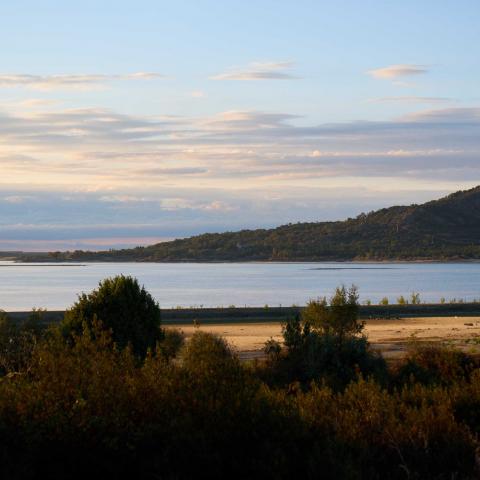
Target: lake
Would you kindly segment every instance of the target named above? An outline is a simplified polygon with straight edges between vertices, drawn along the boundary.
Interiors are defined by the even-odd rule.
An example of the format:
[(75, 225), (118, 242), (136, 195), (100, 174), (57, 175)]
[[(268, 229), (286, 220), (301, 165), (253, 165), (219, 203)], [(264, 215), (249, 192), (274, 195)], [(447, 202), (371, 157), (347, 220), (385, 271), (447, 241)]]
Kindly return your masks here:
[(310, 299), (325, 295), (329, 296), (337, 285), (358, 285), (362, 302), (369, 299), (375, 304), (386, 295), (393, 303), (399, 295), (409, 296), (413, 290), (420, 293), (422, 301), (438, 302), (442, 296), (449, 300), (453, 298), (469, 301), (480, 297), (480, 263), (250, 263), (104, 263), (70, 264), (18, 264), (0, 260), (0, 308), (7, 311), (28, 310), (34, 307), (42, 307), (50, 310), (66, 308), (74, 302), (78, 293), (91, 291), (103, 278), (119, 274), (131, 275), (137, 278), (158, 301), (163, 308), (181, 306), (185, 307), (196, 306), (212, 307), (223, 306), (278, 306), (303, 305)]

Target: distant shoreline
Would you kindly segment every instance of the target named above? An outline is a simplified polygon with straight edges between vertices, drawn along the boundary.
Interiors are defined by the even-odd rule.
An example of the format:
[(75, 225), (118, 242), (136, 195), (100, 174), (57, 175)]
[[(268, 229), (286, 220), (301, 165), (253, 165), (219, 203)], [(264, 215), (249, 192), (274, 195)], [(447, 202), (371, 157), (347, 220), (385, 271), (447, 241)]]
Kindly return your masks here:
[(18, 266), (23, 267), (66, 267), (71, 266), (78, 267), (87, 266), (84, 261), (82, 264), (70, 262), (46, 263), (41, 262), (29, 263), (17, 262), (13, 262), (10, 264), (0, 264), (0, 268), (9, 268)]
[(74, 260), (62, 260), (56, 261), (51, 259), (45, 260), (38, 259), (34, 260), (23, 260), (16, 258), (0, 258), (0, 261), (8, 261), (13, 263), (6, 265), (0, 265), (0, 267), (11, 266), (69, 266), (84, 266), (88, 264), (109, 264), (113, 263), (144, 264), (324, 264), (328, 263), (343, 264), (442, 264), (449, 264), (480, 263), (480, 259), (423, 259), (401, 260), (396, 259), (374, 260), (289, 260), (284, 261), (280, 260), (220, 260), (216, 261), (200, 260), (180, 260), (170, 261), (166, 260), (160, 261), (124, 260), (119, 260), (115, 259), (109, 260), (81, 260), (81, 264)]

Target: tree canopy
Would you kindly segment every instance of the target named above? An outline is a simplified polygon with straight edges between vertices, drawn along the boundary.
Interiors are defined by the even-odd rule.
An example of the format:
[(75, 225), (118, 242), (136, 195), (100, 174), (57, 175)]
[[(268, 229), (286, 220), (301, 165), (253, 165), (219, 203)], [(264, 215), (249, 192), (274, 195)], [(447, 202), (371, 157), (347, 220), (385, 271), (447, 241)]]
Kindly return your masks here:
[(129, 276), (120, 275), (115, 277), (106, 279), (99, 283), (99, 287), (88, 294), (82, 293), (73, 306), (66, 311), (62, 327), (64, 334), (80, 333), (85, 326), (91, 327), (94, 322), (100, 322), (102, 326), (112, 331), (112, 338), (121, 349), (130, 344), (137, 355), (145, 355), (148, 348), (154, 348), (157, 341), (162, 339), (160, 306), (144, 288), (140, 286), (137, 280)]

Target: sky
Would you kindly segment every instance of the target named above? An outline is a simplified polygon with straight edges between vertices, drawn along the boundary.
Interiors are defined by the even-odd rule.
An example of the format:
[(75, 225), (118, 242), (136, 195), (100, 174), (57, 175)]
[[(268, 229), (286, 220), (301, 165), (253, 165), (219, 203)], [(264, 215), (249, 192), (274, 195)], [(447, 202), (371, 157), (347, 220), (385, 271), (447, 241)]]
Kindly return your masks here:
[(236, 0), (36, 1), (0, 2), (0, 250), (51, 250), (120, 248), (210, 232), (274, 226), (292, 222), (338, 220), (390, 205), (419, 203), (480, 184), (480, 64), (478, 57), (480, 10), (479, 0), (405, 1)]

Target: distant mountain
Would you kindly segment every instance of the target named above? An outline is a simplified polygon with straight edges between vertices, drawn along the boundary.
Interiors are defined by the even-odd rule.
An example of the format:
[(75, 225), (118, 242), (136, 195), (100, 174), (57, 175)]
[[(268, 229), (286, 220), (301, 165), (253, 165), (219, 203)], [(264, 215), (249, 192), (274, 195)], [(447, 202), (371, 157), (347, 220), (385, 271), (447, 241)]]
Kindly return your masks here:
[(419, 205), (396, 206), (375, 211), (342, 221), (290, 224), (271, 229), (246, 230), (216, 234), (204, 234), (185, 239), (170, 241), (146, 247), (98, 252), (82, 252), (52, 253), (45, 257), (23, 256), (23, 260), (50, 260), (175, 262), (198, 261), (310, 261), (341, 260), (435, 260), (480, 259), (480, 186), (466, 191), (460, 191), (438, 200)]

